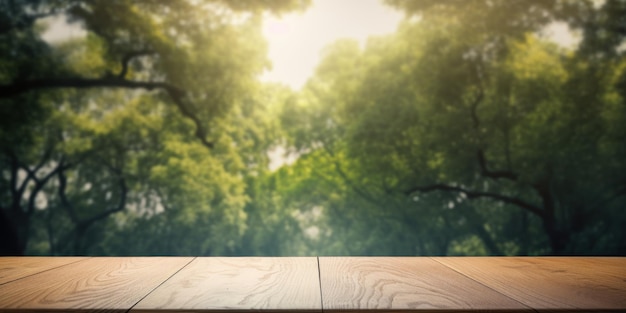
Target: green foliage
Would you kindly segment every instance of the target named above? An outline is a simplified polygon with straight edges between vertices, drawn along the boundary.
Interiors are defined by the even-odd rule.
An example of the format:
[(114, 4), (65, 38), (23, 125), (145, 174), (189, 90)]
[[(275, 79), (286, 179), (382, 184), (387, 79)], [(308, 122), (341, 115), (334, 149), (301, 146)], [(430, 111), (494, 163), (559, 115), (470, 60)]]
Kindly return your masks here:
[[(280, 14), (306, 8), (310, 1), (236, 1), (232, 0), (188, 1), (33, 0), (0, 2), (0, 217), (10, 222), (1, 229), (15, 228), (15, 253), (65, 255), (513, 255), (626, 254), (625, 213), (626, 198), (626, 61), (624, 57), (624, 1), (499, 0), (429, 1), (386, 1), (408, 15), (395, 34), (370, 39), (363, 48), (356, 41), (342, 40), (327, 47), (315, 73), (301, 91), (256, 81), (268, 64), (260, 26), (264, 13)], [(50, 15), (63, 16), (86, 31), (86, 36), (52, 44), (40, 39), (46, 26), (37, 20)], [(580, 45), (569, 50), (545, 39), (541, 29), (557, 21), (581, 33)], [(283, 149), (293, 161), (270, 171), (271, 155)]]
[[(308, 1), (183, 1), (169, 2), (141, 1), (46, 1), (2, 2), (0, 49), (0, 84), (2, 176), (0, 204), (3, 214), (16, 230), (18, 250), (30, 254), (232, 254), (240, 252), (247, 229), (248, 181), (266, 171), (268, 160), (266, 153), (278, 131), (272, 123), (265, 101), (274, 96), (256, 83), (256, 78), (267, 65), (265, 46), (259, 27), (264, 12), (281, 13), (306, 7)], [(42, 25), (37, 20), (48, 15), (59, 15), (84, 28), (87, 36), (51, 45), (41, 39)]]
[(573, 27), (584, 27), (614, 3), (595, 9), (590, 2), (528, 1), (523, 3), (504, 1), (406, 1), (389, 1), (421, 17), (417, 20), (407, 20), (393, 37), (371, 39), (362, 52), (355, 43), (340, 42), (329, 48), (315, 75), (300, 95), (284, 112), (286, 120), (298, 116), (293, 124), (286, 124), (292, 135), (292, 146), (302, 154), (293, 168), (306, 167), (290, 180), (301, 187), (315, 186), (315, 192), (309, 189), (288, 191), (299, 195), (294, 201), (314, 204), (322, 208), (329, 228), (324, 253), (337, 254), (595, 254), (624, 254), (624, 232), (616, 227), (613, 220), (623, 221), (624, 172), (623, 129), (612, 122), (623, 117), (623, 98), (615, 93), (624, 87), (614, 79), (623, 75), (623, 56), (607, 50), (601, 59), (586, 52), (587, 36), (578, 51), (568, 51), (533, 34), (552, 21), (566, 21)]

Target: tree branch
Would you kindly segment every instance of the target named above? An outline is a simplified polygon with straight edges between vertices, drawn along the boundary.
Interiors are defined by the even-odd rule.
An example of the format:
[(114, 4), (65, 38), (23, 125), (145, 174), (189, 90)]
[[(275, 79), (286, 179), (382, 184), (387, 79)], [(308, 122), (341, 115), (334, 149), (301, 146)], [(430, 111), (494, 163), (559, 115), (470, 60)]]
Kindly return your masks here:
[(22, 165), (21, 167), (26, 171), (28, 175), (35, 183), (35, 187), (30, 194), (28, 202), (27, 211), (30, 215), (34, 211), (34, 207), (37, 194), (40, 192), (50, 179), (58, 173), (70, 168), (73, 164), (65, 164), (63, 157), (61, 159), (55, 168), (41, 179), (37, 178), (35, 172), (26, 166)]
[(33, 172), (37, 172), (43, 167), (50, 157), (52, 155), (53, 147), (52, 145), (48, 145), (48, 147), (46, 148), (40, 161), (35, 167), (33, 170)]
[(4, 98), (11, 97), (34, 90), (41, 89), (79, 88), (77, 89), (104, 87), (117, 88), (140, 89), (152, 90), (157, 89), (173, 89), (183, 94), (182, 90), (166, 83), (160, 82), (153, 82), (133, 81), (121, 79), (113, 77), (108, 77), (95, 79), (71, 77), (69, 78), (39, 79), (27, 81), (17, 81), (10, 84), (4, 84), (0, 85), (0, 98)]
[(10, 173), (10, 190), (12, 199), (11, 204), (11, 209), (14, 211), (20, 211), (20, 202), (23, 192), (25, 188), (25, 184), (19, 187), (17, 181), (18, 177), (19, 163), (15, 155), (10, 151), (8, 151), (8, 155), (10, 159), (11, 166)]
[(41, 159), (32, 171), (28, 166), (20, 162), (15, 155), (11, 155), (17, 161), (18, 167), (26, 171), (27, 176), (24, 180), (19, 188), (19, 194), (22, 195), (30, 180), (34, 181), (36, 185), (45, 184), (54, 173), (54, 172), (50, 173), (43, 179), (43, 183), (36, 175), (36, 174), (45, 164), (48, 160), (51, 155), (52, 151), (52, 147), (48, 147), (44, 153)]
[(67, 179), (62, 170), (58, 174), (59, 185), (58, 190), (58, 194), (61, 201), (62, 206), (66, 209), (73, 223), (78, 224), (78, 217), (76, 212), (72, 204), (67, 198), (66, 193)]
[(470, 105), (470, 116), (471, 116), (474, 128), (478, 131), (479, 125), (480, 125), (479, 120), (477, 114), (477, 108), (481, 101), (482, 102), (484, 96), (484, 92), (482, 86), (479, 86), (478, 94), (477, 94), (475, 99), (474, 100)]
[(513, 181), (517, 181), (518, 175), (511, 171), (492, 171), (488, 169), (487, 162), (485, 158), (484, 151), (481, 149), (477, 149), (477, 157), (481, 172), (481, 175), (485, 177), (497, 179), (503, 178), (508, 179)]
[(120, 197), (119, 201), (117, 205), (107, 209), (106, 210), (95, 215), (87, 219), (80, 222), (78, 228), (86, 229), (90, 226), (97, 221), (105, 218), (115, 213), (123, 211), (125, 208), (128, 189), (127, 188), (125, 180), (121, 175), (120, 178)]
[(122, 68), (120, 72), (117, 76), (120, 79), (124, 79), (127, 73), (129, 65), (129, 62), (134, 58), (142, 56), (154, 54), (155, 52), (151, 50), (138, 50), (140, 51), (131, 52), (127, 53), (123, 58), (121, 62), (122, 64)]
[(155, 90), (156, 89), (165, 90), (183, 115), (193, 121), (196, 127), (195, 136), (198, 137), (203, 145), (210, 149), (215, 145), (206, 139), (207, 132), (204, 126), (198, 117), (192, 113), (184, 102), (186, 92), (168, 83), (164, 82), (131, 81), (115, 77), (107, 77), (98, 79), (78, 78), (42, 79), (27, 81), (19, 81), (8, 84), (4, 84), (0, 85), (0, 98), (6, 98), (14, 96), (34, 90), (43, 89), (50, 89), (73, 88), (83, 89), (92, 88), (117, 88)]
[(59, 185), (58, 192), (59, 197), (63, 206), (68, 212), (72, 221), (75, 225), (74, 233), (78, 234), (84, 231), (94, 223), (109, 216), (109, 215), (125, 210), (127, 195), (128, 190), (125, 179), (122, 174), (122, 171), (112, 166), (109, 166), (105, 161), (105, 164), (113, 173), (119, 177), (120, 190), (120, 196), (119, 201), (116, 205), (105, 210), (87, 219), (83, 220), (80, 219), (74, 207), (67, 197), (66, 193), (67, 179), (63, 172), (63, 171), (58, 172)]
[[(477, 151), (477, 157), (482, 176), (496, 179), (505, 178), (513, 181), (517, 181), (518, 175), (510, 171), (492, 171), (488, 169), (487, 162), (485, 156), (484, 149), (480, 147)], [(475, 98), (470, 105), (470, 114), (475, 131), (480, 135), (479, 129), (480, 125), (480, 121), (478, 117), (477, 111), (478, 105), (483, 101), (484, 95), (483, 87), (479, 86), (478, 92)], [(479, 77), (482, 75), (478, 74), (476, 75)], [(476, 72), (480, 72), (478, 68)]]
[(503, 195), (495, 193), (468, 190), (460, 187), (453, 186), (442, 184), (435, 184), (431, 185), (415, 187), (406, 191), (405, 194), (409, 195), (416, 192), (423, 192), (442, 191), (464, 193), (469, 199), (480, 198), (487, 198), (497, 200), (505, 203), (514, 205), (524, 209), (538, 216), (543, 218), (544, 214), (545, 214), (543, 209), (537, 206), (524, 201), (518, 198)]

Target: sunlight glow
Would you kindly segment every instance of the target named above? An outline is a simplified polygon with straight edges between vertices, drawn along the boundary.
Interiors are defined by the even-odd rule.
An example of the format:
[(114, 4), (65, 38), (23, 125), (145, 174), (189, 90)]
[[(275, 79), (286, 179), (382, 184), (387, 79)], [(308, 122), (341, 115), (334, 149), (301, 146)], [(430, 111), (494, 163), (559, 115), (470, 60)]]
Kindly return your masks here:
[(582, 38), (579, 32), (572, 32), (568, 26), (568, 25), (562, 22), (553, 22), (543, 29), (542, 35), (558, 44), (562, 47), (568, 49), (575, 49), (580, 42)]
[(263, 32), (269, 42), (269, 57), (273, 65), (271, 70), (267, 71), (262, 77), (262, 81), (280, 82), (296, 90), (300, 89), (312, 74), (320, 59), (320, 54), (323, 48), (339, 39), (348, 38), (357, 39), (363, 46), (369, 36), (383, 35), (393, 33), (404, 14), (384, 5), (380, 0), (315, 0), (305, 12), (286, 15), (280, 18), (269, 16), (265, 19)]
[(48, 28), (42, 33), (42, 39), (47, 42), (53, 44), (58, 43), (72, 39), (77, 38), (85, 37), (87, 33), (80, 25), (76, 24), (71, 24), (66, 21), (66, 16), (60, 15), (55, 15), (53, 16), (47, 17), (39, 21), (39, 23), (44, 25)]

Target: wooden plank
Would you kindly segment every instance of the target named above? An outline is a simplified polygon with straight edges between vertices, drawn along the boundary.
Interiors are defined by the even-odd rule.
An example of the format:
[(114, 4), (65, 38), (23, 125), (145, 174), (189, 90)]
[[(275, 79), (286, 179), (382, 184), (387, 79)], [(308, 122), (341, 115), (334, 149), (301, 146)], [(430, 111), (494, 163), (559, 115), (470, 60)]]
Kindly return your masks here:
[(436, 258), (436, 260), (471, 278), (539, 311), (548, 311), (552, 310), (562, 312), (569, 310), (589, 311), (594, 310), (603, 310), (626, 311), (626, 258), (604, 258), (596, 257), (580, 258), (548, 257), (532, 258), (528, 257), (502, 258)]
[(5, 284), (0, 286), (0, 312), (49, 311), (65, 311), (72, 310), (81, 311), (94, 310), (114, 312), (126, 311), (152, 290), (181, 268), (190, 262), (193, 258), (136, 257), (122, 258), (92, 258), (67, 266), (60, 267)]
[(429, 258), (399, 257), (320, 257), (319, 262), (323, 304), (324, 311), (341, 312), (353, 312), (357, 310), (367, 310), (379, 312), (401, 311), (408, 312), (453, 312), (474, 310), (503, 311), (524, 311), (529, 309), (521, 304), (466, 277)]
[(83, 257), (0, 257), (0, 285), (41, 272), (87, 259)]
[(321, 307), (317, 260), (313, 257), (301, 258), (215, 257), (213, 258), (198, 258), (158, 288), (134, 307), (132, 312), (182, 311), (186, 312), (203, 311), (216, 311), (243, 312), (252, 311), (275, 312), (295, 311), (304, 312), (321, 312)]

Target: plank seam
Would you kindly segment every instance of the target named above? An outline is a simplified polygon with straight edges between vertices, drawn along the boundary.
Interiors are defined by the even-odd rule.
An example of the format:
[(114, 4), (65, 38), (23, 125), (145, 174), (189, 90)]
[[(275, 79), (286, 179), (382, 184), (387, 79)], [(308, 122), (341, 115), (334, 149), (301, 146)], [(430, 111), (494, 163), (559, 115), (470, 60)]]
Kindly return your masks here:
[(78, 260), (65, 264), (50, 268), (34, 273), (24, 276), (8, 281), (1, 283), (0, 282), (0, 286), (6, 284), (10, 283), (29, 277), (43, 273), (49, 271), (74, 264), (80, 262), (85, 262), (83, 261), (93, 258), (91, 257), (85, 257), (85, 258)]
[(129, 313), (134, 307), (157, 289), (162, 286), (162, 285), (173, 277), (186, 267), (198, 257), (193, 257), (190, 261), (180, 268), (167, 278), (160, 283), (135, 303), (127, 310), (126, 309), (126, 313)]
[(430, 259), (449, 269), (450, 269), (455, 272), (489, 289), (504, 297), (514, 301), (531, 310), (538, 313), (537, 309), (536, 309), (525, 304), (520, 301), (510, 297), (502, 293), (490, 286), (474, 279), (471, 277), (459, 271), (454, 268), (443, 263), (439, 261), (435, 258), (430, 257)]
[(320, 260), (319, 256), (316, 257), (317, 261), (318, 277), (320, 296), (320, 300), (321, 304), (320, 308), (322, 313), (324, 312), (324, 305), (322, 288), (321, 273)]

